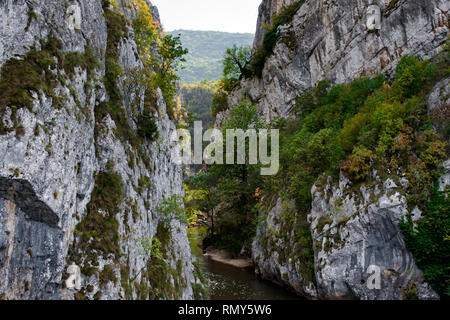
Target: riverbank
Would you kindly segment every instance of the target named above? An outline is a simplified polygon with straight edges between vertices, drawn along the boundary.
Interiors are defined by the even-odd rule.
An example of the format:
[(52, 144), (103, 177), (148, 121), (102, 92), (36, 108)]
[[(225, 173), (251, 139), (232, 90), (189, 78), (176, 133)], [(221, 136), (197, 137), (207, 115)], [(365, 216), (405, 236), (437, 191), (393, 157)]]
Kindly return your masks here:
[(205, 251), (204, 256), (212, 260), (213, 261), (221, 263), (238, 268), (245, 269), (252, 269), (254, 266), (253, 261), (250, 259), (233, 259), (231, 255), (231, 254), (224, 250), (222, 250), (212, 247), (208, 247)]
[(201, 247), (202, 241), (207, 231), (200, 228), (188, 228), (188, 236), (190, 240), (191, 250), (193, 259), (198, 263), (204, 276), (209, 280), (208, 288), (210, 292), (210, 300), (301, 300), (302, 298), (270, 282), (261, 280), (256, 277), (254, 272), (253, 267), (248, 268), (244, 267), (249, 265), (247, 259), (232, 259), (230, 255), (226, 255), (211, 248), (207, 248), (204, 253)]

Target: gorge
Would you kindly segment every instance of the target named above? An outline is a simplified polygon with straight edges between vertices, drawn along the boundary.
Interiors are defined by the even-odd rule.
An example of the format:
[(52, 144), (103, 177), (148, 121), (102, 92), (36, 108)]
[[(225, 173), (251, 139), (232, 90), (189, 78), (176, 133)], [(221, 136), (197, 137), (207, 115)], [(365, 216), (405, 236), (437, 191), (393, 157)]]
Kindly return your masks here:
[[(230, 165), (212, 164), (190, 173), (172, 157), (181, 147), (170, 140), (177, 129), (188, 127), (189, 116), (180, 101), (177, 72), (186, 52), (175, 33), (165, 33), (156, 7), (148, 0), (44, 0), (2, 0), (0, 10), (0, 300), (184, 300), (209, 298), (205, 267), (197, 262), (201, 254), (189, 244), (187, 225), (207, 226), (203, 249), (211, 245), (252, 260), (256, 277), (280, 286), (273, 289), (251, 277), (245, 280), (270, 298), (394, 300), (419, 299), (449, 299), (449, 190), (450, 186), (449, 133), (450, 78), (449, 1), (438, 0), (262, 0), (253, 46), (226, 52), (231, 67), (210, 93), (213, 114), (206, 116), (215, 129), (278, 129), (281, 134), (278, 174), (271, 176), (260, 176), (260, 166), (249, 163)], [(236, 298), (246, 299), (249, 295), (245, 293)]]

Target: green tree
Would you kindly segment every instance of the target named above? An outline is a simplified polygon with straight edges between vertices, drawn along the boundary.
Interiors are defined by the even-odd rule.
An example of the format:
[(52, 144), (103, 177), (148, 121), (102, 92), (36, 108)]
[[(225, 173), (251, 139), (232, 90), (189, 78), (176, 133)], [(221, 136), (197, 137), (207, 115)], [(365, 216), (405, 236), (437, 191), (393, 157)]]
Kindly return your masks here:
[(245, 46), (237, 47), (235, 44), (232, 48), (228, 48), (224, 57), (223, 64), (223, 78), (236, 82), (240, 80), (244, 77), (250, 77), (251, 73), (249, 69), (249, 65), (251, 58), (251, 49), (249, 46)]
[[(256, 188), (262, 185), (262, 179), (260, 173), (260, 165), (250, 164), (247, 155), (244, 164), (215, 164), (210, 167), (208, 172), (215, 180), (210, 191), (215, 199), (220, 199), (221, 206), (221, 210), (215, 218), (215, 227), (218, 240), (217, 245), (228, 250), (235, 255), (238, 255), (243, 246), (248, 250), (256, 231), (255, 218), (256, 211), (255, 208), (260, 199)], [(223, 127), (224, 143), (224, 151), (226, 144), (226, 130), (231, 129), (241, 129), (245, 132), (249, 129), (256, 129), (257, 131), (266, 127), (266, 124), (257, 116), (256, 106), (243, 101), (240, 105), (236, 106), (231, 110), (230, 115), (226, 123)], [(249, 155), (249, 146), (246, 142), (245, 150), (245, 154)], [(234, 155), (236, 160), (237, 145), (235, 144)]]
[(176, 102), (177, 91), (176, 82), (179, 78), (176, 72), (180, 67), (180, 64), (186, 60), (182, 57), (189, 52), (188, 50), (183, 48), (181, 42), (180, 37), (175, 37), (171, 35), (166, 35), (162, 40), (157, 50), (157, 54), (152, 55), (151, 63), (156, 72), (154, 75), (153, 79), (156, 84), (162, 91), (166, 102), (169, 108), (169, 115), (173, 112)]
[(208, 229), (210, 236), (215, 236), (215, 209), (217, 205), (219, 205), (221, 200), (219, 194), (214, 190), (217, 182), (217, 177), (208, 172), (200, 172), (195, 175), (187, 178), (185, 182), (187, 186), (186, 196), (185, 200), (187, 208), (195, 211), (199, 211), (206, 216)]

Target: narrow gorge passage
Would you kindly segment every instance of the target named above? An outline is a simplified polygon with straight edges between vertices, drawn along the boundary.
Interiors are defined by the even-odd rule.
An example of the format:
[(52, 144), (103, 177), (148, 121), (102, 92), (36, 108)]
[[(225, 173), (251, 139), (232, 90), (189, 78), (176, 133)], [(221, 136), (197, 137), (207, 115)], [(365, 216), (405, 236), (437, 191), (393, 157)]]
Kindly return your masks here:
[(310, 300), (450, 300), (450, 0), (4, 0), (0, 0), (0, 300), (170, 300), (211, 305), (220, 300), (290, 300), (294, 309)]
[(209, 298), (212, 300), (301, 300), (302, 298), (295, 294), (271, 282), (258, 279), (254, 272), (253, 268), (240, 268), (215, 261), (205, 256), (200, 246), (204, 237), (199, 228), (193, 227), (188, 229), (188, 237), (190, 242), (192, 255), (195, 263), (199, 264), (206, 278), (208, 279), (207, 284), (209, 291)]

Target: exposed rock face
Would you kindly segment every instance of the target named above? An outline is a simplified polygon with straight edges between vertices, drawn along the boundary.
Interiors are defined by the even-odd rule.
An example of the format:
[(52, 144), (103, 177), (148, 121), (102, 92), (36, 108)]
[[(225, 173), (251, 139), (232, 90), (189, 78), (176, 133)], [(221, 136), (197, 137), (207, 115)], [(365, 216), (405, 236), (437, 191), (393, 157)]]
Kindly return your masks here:
[[(409, 286), (415, 286), (418, 299), (435, 299), (440, 298), (424, 281), (422, 272), (417, 267), (411, 254), (406, 248), (398, 223), (405, 217), (408, 211), (404, 191), (407, 181), (394, 182), (391, 178), (383, 182), (377, 177), (378, 183), (372, 186), (364, 185), (358, 189), (353, 188), (351, 182), (342, 175), (340, 180), (335, 184), (329, 176), (324, 187), (314, 186), (312, 190), (313, 200), (311, 213), (308, 218), (311, 223), (315, 255), (315, 268), (318, 291), (321, 297), (330, 299), (337, 298), (382, 299), (402, 299)], [(420, 212), (417, 208), (414, 212), (416, 219), (420, 217)]]
[(284, 212), (295, 212), (295, 206), (293, 202), (287, 202), (278, 197), (274, 207), (268, 213), (264, 223), (257, 230), (257, 234), (252, 244), (252, 257), (256, 266), (256, 273), (262, 278), (276, 283), (288, 288), (292, 289), (298, 294), (310, 298), (317, 298), (317, 291), (312, 278), (308, 279), (301, 269), (302, 265), (298, 258), (294, 255), (296, 251), (301, 251), (295, 237), (295, 233), (293, 229), (288, 228), (290, 234), (285, 234), (286, 230), (283, 226), (287, 223), (291, 228), (292, 222), (286, 222)]
[[(61, 52), (86, 54), (88, 44), (99, 62), (94, 71), (80, 64), (70, 76), (60, 64), (51, 72), (57, 75), (52, 97), (41, 90), (33, 91), (33, 104), (31, 108), (8, 105), (0, 106), (3, 132), (0, 137), (0, 299), (123, 299), (147, 299), (150, 289), (157, 286), (143, 271), (148, 266), (149, 255), (143, 246), (143, 240), (153, 238), (163, 217), (158, 213), (157, 207), (172, 194), (183, 195), (182, 169), (171, 161), (171, 150), (177, 146), (169, 145), (169, 136), (177, 128), (167, 115), (165, 102), (159, 89), (156, 93), (155, 116), (159, 137), (157, 141), (143, 140), (139, 150), (120, 135), (120, 123), (101, 109), (111, 100), (102, 80), (106, 71), (105, 56), (110, 35), (101, 1), (82, 0), (70, 2), (81, 9), (81, 30), (69, 28), (66, 22), (66, 7), (62, 1), (0, 1), (0, 68), (14, 56), (22, 60), (33, 45), (39, 51), (51, 36), (62, 42)], [(116, 256), (103, 252), (104, 248), (95, 248), (92, 257), (85, 256), (83, 251), (75, 251), (72, 247), (90, 235), (74, 232), (78, 222), (88, 221), (89, 209), (100, 172), (120, 177), (112, 182), (120, 186), (121, 198), (112, 217)], [(178, 286), (173, 295), (161, 294), (159, 298), (192, 298), (193, 269), (186, 232), (183, 224), (173, 218), (166, 241), (163, 245), (167, 252), (167, 269), (174, 272), (166, 275), (168, 286)], [(124, 115), (130, 129), (135, 131), (138, 116), (143, 110), (145, 92), (140, 88), (131, 91), (128, 85), (130, 78), (125, 71), (142, 68), (133, 33), (129, 27), (129, 33), (119, 40), (117, 63), (125, 72), (116, 83), (123, 97)], [(75, 259), (80, 265), (82, 274), (82, 290), (78, 292), (63, 288), (67, 268)], [(119, 2), (121, 11), (131, 19), (134, 15)], [(96, 234), (92, 234), (86, 245), (91, 244)], [(108, 194), (101, 196), (109, 201)]]
[[(258, 106), (259, 114), (269, 120), (277, 116), (288, 117), (300, 93), (325, 79), (331, 80), (334, 84), (347, 83), (361, 76), (373, 77), (382, 72), (388, 76), (392, 75), (399, 60), (406, 54), (419, 56), (426, 60), (432, 58), (440, 52), (449, 34), (449, 2), (441, 0), (390, 1), (386, 0), (339, 0), (335, 1), (319, 0), (307, 0), (296, 14), (291, 24), (280, 27), (281, 37), (274, 50), (274, 54), (267, 59), (261, 78), (244, 79), (228, 98), (228, 106), (238, 105), (243, 98), (249, 99)], [(340, 181), (333, 182), (330, 177), (320, 189), (318, 182), (312, 190), (313, 197), (312, 210), (308, 217), (311, 227), (314, 251), (314, 281), (306, 281), (295, 259), (290, 258), (297, 250), (283, 234), (283, 226), (286, 222), (283, 212), (281, 198), (272, 206), (253, 243), (252, 254), (258, 272), (264, 278), (294, 289), (299, 294), (313, 298), (402, 299), (405, 288), (414, 284), (420, 299), (437, 299), (437, 295), (423, 280), (423, 276), (406, 248), (397, 223), (406, 215), (407, 206), (404, 191), (404, 181), (377, 181), (376, 185), (366, 185), (354, 190), (348, 180), (341, 176)], [(438, 83), (432, 91), (429, 100), (430, 113), (437, 109), (441, 118), (448, 114), (448, 78)], [(369, 31), (366, 25), (369, 5), (378, 5), (381, 10), (381, 30)], [(258, 29), (267, 22), (278, 9), (273, 9), (273, 1), (262, 1)], [(441, 179), (441, 191), (449, 181), (448, 161), (443, 165), (445, 174)], [(228, 115), (229, 109), (217, 115), (215, 125), (219, 128)], [(264, 34), (264, 30), (258, 30), (254, 50), (261, 45)], [(416, 219), (420, 217), (420, 211), (416, 209), (413, 213)], [(380, 283), (375, 280), (378, 270)], [(294, 238), (290, 231), (288, 238)]]
[[(431, 58), (439, 52), (449, 33), (449, 2), (445, 0), (357, 0), (307, 0), (296, 14), (291, 24), (280, 28), (282, 38), (275, 47), (273, 55), (267, 59), (261, 78), (256, 77), (242, 81), (237, 89), (233, 91), (229, 98), (229, 105), (237, 105), (244, 96), (249, 98), (258, 105), (260, 113), (268, 119), (278, 116), (287, 117), (299, 93), (314, 85), (320, 80), (327, 79), (337, 83), (349, 82), (360, 76), (374, 76), (381, 72), (391, 74), (402, 56), (406, 54), (417, 55), (425, 59)], [(261, 44), (264, 32), (261, 28), (283, 2), (289, 3), (294, 1), (264, 1), (261, 5), (260, 19), (255, 42), (256, 48)], [(372, 4), (379, 5), (382, 13), (380, 30), (373, 32), (367, 29), (367, 7)], [(216, 122), (219, 127), (222, 122), (224, 115), (219, 114)]]
[(257, 48), (261, 46), (263, 41), (266, 29), (263, 27), (266, 25), (270, 25), (272, 18), (275, 14), (279, 13), (282, 8), (291, 4), (295, 1), (293, 0), (263, 0), (259, 7), (259, 11), (257, 24), (254, 42), (253, 47)]

